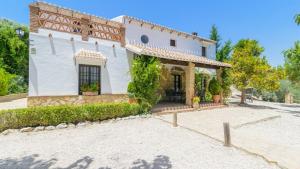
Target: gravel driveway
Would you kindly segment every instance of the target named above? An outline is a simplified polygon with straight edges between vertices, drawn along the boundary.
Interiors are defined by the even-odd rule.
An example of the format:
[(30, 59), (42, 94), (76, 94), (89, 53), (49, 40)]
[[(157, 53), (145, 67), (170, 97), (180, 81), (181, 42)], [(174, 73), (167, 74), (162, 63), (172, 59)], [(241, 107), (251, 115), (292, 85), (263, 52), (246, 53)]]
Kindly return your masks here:
[(85, 127), (28, 133), (13, 133), (6, 136), (0, 135), (0, 169), (19, 169), (38, 168), (46, 169), (51, 168), (82, 169), (91, 168), (108, 169), (113, 168), (152, 169), (169, 169), (167, 168), (189, 169), (277, 169), (277, 167), (266, 162), (262, 159), (256, 156), (250, 155), (237, 149), (224, 147), (221, 143), (199, 134), (180, 127), (174, 128), (169, 124), (155, 118), (140, 118), (136, 119), (126, 120), (89, 125)]
[[(236, 146), (257, 154), (262, 155), (268, 159), (268, 160), (277, 162), (282, 166), (292, 169), (300, 169), (300, 163), (299, 159), (300, 155), (300, 104), (286, 104), (263, 102), (256, 101), (248, 106), (244, 107), (235, 106), (221, 109), (208, 110), (191, 112), (178, 114), (178, 124), (187, 128), (192, 129), (222, 141), (224, 140), (223, 131), (223, 122), (229, 122), (231, 127), (231, 137), (232, 143)], [(159, 117), (160, 118), (167, 121), (172, 122), (172, 115), (164, 115)]]

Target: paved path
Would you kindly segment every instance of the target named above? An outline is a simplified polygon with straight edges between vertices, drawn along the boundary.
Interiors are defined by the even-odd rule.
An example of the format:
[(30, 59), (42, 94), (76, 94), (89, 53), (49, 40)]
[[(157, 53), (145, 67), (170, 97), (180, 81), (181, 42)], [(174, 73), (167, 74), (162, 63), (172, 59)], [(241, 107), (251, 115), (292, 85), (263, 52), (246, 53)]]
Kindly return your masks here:
[(0, 102), (0, 110), (10, 109), (25, 108), (27, 107), (27, 98), (22, 98), (24, 99), (19, 99), (7, 102)]
[[(187, 128), (198, 131), (202, 133), (217, 139), (223, 141), (223, 122), (229, 122), (231, 126), (232, 143), (236, 146), (240, 147), (254, 153), (262, 155), (271, 161), (275, 161), (279, 163), (279, 165), (293, 169), (300, 169), (300, 163), (299, 159), (300, 155), (300, 105), (288, 105), (276, 103), (276, 104), (265, 102), (255, 102), (246, 107), (239, 107), (237, 106), (220, 109), (208, 110), (185, 113), (178, 114), (178, 124)], [(167, 121), (172, 122), (172, 115), (166, 115), (158, 117)]]
[(11, 169), (26, 169), (30, 168), (47, 169), (53, 168), (78, 169), (128, 169), (168, 169), (172, 168), (177, 169), (272, 169), (278, 169), (277, 167), (268, 163), (261, 158), (246, 153), (237, 149), (224, 147), (221, 143), (199, 134), (180, 127), (174, 128), (169, 124), (155, 118), (151, 118), (141, 119), (123, 120), (117, 122), (109, 123), (95, 124), (84, 127), (72, 129), (65, 129), (50, 131), (35, 132), (26, 134), (22, 133), (13, 133), (6, 136), (0, 136), (0, 168)]

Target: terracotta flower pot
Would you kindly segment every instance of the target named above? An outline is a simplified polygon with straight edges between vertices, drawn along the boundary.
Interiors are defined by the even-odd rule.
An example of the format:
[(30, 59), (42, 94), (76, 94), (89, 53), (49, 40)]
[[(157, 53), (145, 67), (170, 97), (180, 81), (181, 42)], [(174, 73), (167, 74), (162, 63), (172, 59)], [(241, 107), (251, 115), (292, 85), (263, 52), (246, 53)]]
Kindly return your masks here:
[(213, 102), (216, 103), (220, 103), (220, 95), (213, 95)]
[(98, 94), (98, 92), (82, 92), (82, 95), (85, 96), (97, 96)]

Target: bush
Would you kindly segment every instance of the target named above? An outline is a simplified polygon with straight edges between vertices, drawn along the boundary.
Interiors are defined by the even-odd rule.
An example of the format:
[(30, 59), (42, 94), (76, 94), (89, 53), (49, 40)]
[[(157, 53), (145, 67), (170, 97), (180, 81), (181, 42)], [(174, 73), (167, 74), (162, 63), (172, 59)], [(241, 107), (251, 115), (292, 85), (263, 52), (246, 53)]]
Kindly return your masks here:
[(7, 95), (9, 90), (10, 80), (11, 82), (12, 75), (7, 72), (2, 68), (0, 68), (0, 96)]
[(159, 93), (158, 92), (160, 85), (160, 83), (161, 65), (160, 61), (155, 57), (154, 57), (143, 55), (139, 56), (136, 56), (133, 62), (131, 69), (132, 81), (129, 83), (128, 88), (128, 92), (130, 97), (136, 99), (139, 104), (140, 104), (144, 111), (144, 112), (148, 112), (154, 104), (155, 104), (159, 101), (160, 97)]
[(221, 86), (218, 80), (217, 81), (215, 77), (210, 81), (209, 86), (209, 92), (213, 95), (219, 95), (221, 91)]
[(8, 92), (9, 94), (22, 93), (26, 93), (27, 91), (28, 86), (25, 81), (23, 77), (22, 76), (14, 75), (13, 75), (10, 81)]
[(276, 102), (278, 101), (278, 99), (275, 93), (273, 92), (263, 92), (262, 95), (262, 99), (263, 101)]
[(78, 123), (84, 121), (94, 121), (110, 119), (120, 117), (124, 117), (132, 115), (136, 115), (140, 113), (140, 107), (138, 104), (120, 103), (109, 103), (107, 104), (100, 104), (74, 105), (51, 106), (43, 107), (35, 107), (22, 109), (8, 110), (0, 111), (0, 131), (8, 129), (16, 129), (24, 127), (46, 126), (53, 125), (57, 125), (61, 123)]
[(199, 103), (200, 102), (200, 98), (198, 97), (193, 97), (193, 103)]
[(212, 94), (208, 91), (206, 91), (205, 94), (205, 101), (208, 102), (212, 101)]

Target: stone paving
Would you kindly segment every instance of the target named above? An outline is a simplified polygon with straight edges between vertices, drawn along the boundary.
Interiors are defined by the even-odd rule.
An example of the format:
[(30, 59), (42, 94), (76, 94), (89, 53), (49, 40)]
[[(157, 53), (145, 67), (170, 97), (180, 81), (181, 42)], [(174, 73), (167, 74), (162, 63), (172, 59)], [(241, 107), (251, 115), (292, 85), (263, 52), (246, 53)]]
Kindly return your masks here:
[[(223, 130), (223, 122), (229, 122), (231, 127), (231, 136), (232, 144), (255, 154), (261, 155), (271, 162), (276, 162), (281, 166), (293, 169), (300, 169), (300, 163), (299, 159), (300, 153), (300, 105), (284, 105), (286, 104), (259, 102), (253, 103), (246, 107), (233, 106), (226, 108), (219, 109), (198, 111), (178, 114), (178, 125), (182, 126), (189, 129), (194, 130), (223, 142), (224, 137)], [(163, 115), (158, 117), (158, 118), (168, 122), (172, 122), (172, 115)]]

